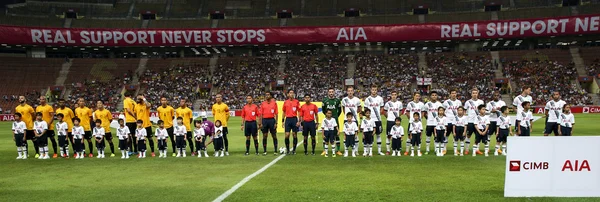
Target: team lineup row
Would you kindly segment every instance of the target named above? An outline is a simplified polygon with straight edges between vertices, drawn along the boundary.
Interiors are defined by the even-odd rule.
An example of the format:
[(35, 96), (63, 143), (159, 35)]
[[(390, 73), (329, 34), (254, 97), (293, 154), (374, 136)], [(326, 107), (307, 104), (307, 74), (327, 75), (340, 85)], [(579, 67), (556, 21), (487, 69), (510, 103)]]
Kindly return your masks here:
[[(288, 90), (288, 99), (284, 101), (282, 126), (285, 130), (285, 148), (279, 149), (281, 153), (296, 154), (297, 133), (301, 127), (304, 138), (304, 152), (308, 155), (308, 137), (311, 136), (312, 154), (315, 155), (316, 135), (319, 124), (322, 133), (324, 150), (322, 155), (328, 156), (328, 148), (332, 149), (332, 156), (341, 155), (340, 144), (340, 132), (344, 133), (344, 156), (356, 156), (358, 152), (359, 134), (363, 136), (364, 156), (372, 156), (373, 144), (376, 140), (379, 155), (386, 155), (381, 150), (382, 115), (386, 117), (387, 155), (400, 156), (404, 129), (400, 126), (402, 119), (400, 114), (406, 115), (409, 121), (408, 125), (405, 155), (422, 155), (420, 150), (422, 130), (426, 135), (426, 154), (429, 154), (431, 138), (434, 138), (436, 155), (445, 155), (449, 135), (454, 134), (454, 155), (469, 154), (471, 135), (475, 132), (475, 142), (472, 155), (481, 154), (478, 144), (485, 144), (485, 155), (488, 156), (490, 137), (495, 133), (497, 142), (494, 154), (506, 154), (506, 137), (513, 134), (510, 126), (515, 126), (516, 135), (529, 136), (532, 129), (533, 116), (529, 110), (531, 101), (530, 88), (523, 88), (522, 94), (514, 98), (513, 105), (517, 107), (517, 116), (514, 124), (508, 116), (508, 107), (499, 97), (499, 93), (494, 93), (493, 99), (486, 104), (478, 98), (478, 89), (471, 90), (471, 98), (463, 103), (456, 99), (456, 90), (450, 90), (449, 99), (440, 103), (436, 92), (430, 93), (429, 100), (425, 105), (420, 100), (420, 94), (415, 93), (411, 102), (404, 106), (397, 98), (397, 92), (392, 92), (387, 103), (378, 95), (377, 86), (372, 86), (370, 97), (364, 98), (364, 111), (360, 99), (354, 96), (354, 88), (347, 87), (347, 96), (341, 99), (334, 97), (334, 89), (328, 89), (329, 96), (323, 100), (322, 112), (327, 116), (320, 124), (317, 106), (312, 103), (310, 95), (304, 95), (305, 104), (301, 107), (292, 90)], [(181, 100), (179, 108), (173, 109), (165, 97), (161, 98), (161, 106), (157, 108), (160, 120), (154, 133), (149, 119), (150, 105), (143, 96), (138, 96), (135, 102), (129, 93), (125, 93), (124, 104), (125, 118), (119, 120), (118, 137), (122, 158), (127, 158), (132, 154), (138, 154), (138, 158), (145, 158), (146, 144), (150, 146), (152, 156), (154, 156), (154, 135), (158, 141), (159, 157), (166, 157), (166, 138), (171, 140), (173, 156), (186, 157), (186, 147), (190, 147), (192, 155), (209, 157), (205, 147), (213, 142), (215, 149), (215, 156), (228, 156), (227, 123), (229, 116), (229, 108), (223, 103), (220, 95), (216, 95), (216, 102), (212, 107), (215, 122), (208, 121), (205, 116), (202, 121), (196, 121), (194, 129), (190, 126), (193, 120), (192, 111), (188, 108), (185, 100)], [(16, 107), (15, 123), (13, 123), (13, 133), (19, 156), (18, 159), (27, 158), (28, 149), (27, 140), (32, 140), (36, 151), (36, 157), (41, 154), (40, 159), (48, 159), (48, 138), (52, 141), (55, 159), (59, 145), (62, 157), (69, 157), (68, 144), (74, 145), (76, 158), (85, 157), (84, 139), (88, 142), (90, 158), (93, 152), (92, 139), (95, 139), (99, 159), (104, 157), (105, 140), (107, 141), (114, 157), (114, 147), (110, 130), (111, 113), (103, 107), (103, 103), (98, 101), (95, 113), (85, 106), (85, 101), (79, 98), (79, 106), (74, 112), (65, 106), (64, 100), (59, 100), (59, 106), (55, 111), (46, 102), (43, 95), (36, 110), (26, 104), (24, 96), (19, 98), (20, 105)], [(258, 128), (263, 132), (263, 154), (267, 155), (267, 139), (270, 132), (273, 139), (274, 153), (278, 154), (278, 142), (276, 134), (278, 107), (270, 92), (266, 92), (266, 100), (259, 107), (254, 104), (251, 96), (247, 96), (247, 103), (242, 110), (242, 129), (246, 137), (246, 151), (245, 155), (249, 155), (251, 136), (258, 156)], [(558, 92), (553, 92), (552, 99), (546, 105), (546, 130), (543, 134), (570, 135), (574, 124), (574, 117), (569, 111), (570, 106), (560, 99)], [(336, 119), (342, 114), (346, 115), (342, 130)], [(426, 128), (422, 127), (421, 118), (426, 119)], [(92, 127), (90, 119), (95, 121), (97, 127)], [(290, 136), (293, 136), (292, 148), (290, 151)], [(56, 133), (59, 139), (58, 146), (54, 137)], [(58, 120), (54, 127), (54, 112)], [(36, 121), (31, 120), (35, 115)]]

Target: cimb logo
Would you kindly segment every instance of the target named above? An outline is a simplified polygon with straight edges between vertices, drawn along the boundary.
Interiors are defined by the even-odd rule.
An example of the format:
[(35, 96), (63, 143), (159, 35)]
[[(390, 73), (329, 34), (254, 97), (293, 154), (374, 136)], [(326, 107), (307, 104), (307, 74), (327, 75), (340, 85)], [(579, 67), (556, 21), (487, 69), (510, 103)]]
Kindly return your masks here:
[(519, 160), (511, 160), (509, 163), (509, 171), (514, 172), (520, 172), (521, 170), (525, 171), (530, 170), (548, 170), (549, 166), (549, 163), (547, 162), (523, 162)]

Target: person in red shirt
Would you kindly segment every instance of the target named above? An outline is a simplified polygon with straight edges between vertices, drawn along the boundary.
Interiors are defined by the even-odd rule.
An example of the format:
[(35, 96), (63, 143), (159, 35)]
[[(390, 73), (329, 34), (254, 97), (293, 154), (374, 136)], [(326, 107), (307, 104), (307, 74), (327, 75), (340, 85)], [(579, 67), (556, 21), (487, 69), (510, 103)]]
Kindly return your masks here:
[[(287, 93), (288, 99), (284, 103), (283, 109), (284, 117), (282, 121), (283, 125), (285, 129), (285, 138), (286, 152), (289, 154), (295, 154), (296, 146), (298, 140), (297, 137), (298, 128), (301, 122), (298, 118), (298, 111), (300, 107), (299, 101), (295, 97), (295, 90), (288, 90), (288, 95)], [(293, 150), (291, 153), (289, 147), (290, 142), (289, 141), (290, 131), (292, 132), (293, 138)]]
[(263, 155), (267, 156), (267, 141), (269, 133), (270, 132), (272, 136), (273, 140), (274, 148), (274, 155), (277, 155), (278, 141), (277, 142), (276, 131), (277, 125), (276, 118), (278, 114), (278, 107), (276, 102), (273, 98), (271, 92), (265, 92), (265, 101), (261, 103), (260, 109), (259, 109), (261, 117), (261, 122), (258, 123), (259, 127), (262, 131), (263, 137), (263, 149), (264, 153)]
[(260, 114), (257, 105), (253, 104), (253, 100), (252, 96), (246, 96), (247, 104), (243, 107), (242, 114), (242, 122), (241, 129), (244, 133), (246, 138), (246, 151), (245, 156), (249, 155), (250, 141), (250, 135), (253, 138), (256, 151), (256, 155), (259, 155), (258, 150), (257, 129), (258, 131), (257, 124), (257, 118)]
[[(304, 97), (305, 104), (301, 106), (300, 113), (300, 117), (302, 117), (303, 123), (303, 129), (302, 133), (304, 138), (304, 144), (305, 155), (308, 155), (307, 146), (309, 132), (311, 137), (312, 155), (315, 155), (316, 135), (316, 125), (318, 125), (319, 120), (318, 119), (318, 108), (315, 104), (311, 103), (311, 96), (307, 94)], [(316, 119), (316, 123), (315, 122)]]

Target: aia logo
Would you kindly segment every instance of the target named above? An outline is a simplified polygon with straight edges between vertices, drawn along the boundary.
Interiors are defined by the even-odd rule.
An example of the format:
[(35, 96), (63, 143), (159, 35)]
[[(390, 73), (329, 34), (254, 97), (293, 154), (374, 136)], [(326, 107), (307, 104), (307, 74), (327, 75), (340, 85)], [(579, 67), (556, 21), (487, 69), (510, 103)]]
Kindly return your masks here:
[(509, 162), (509, 171), (514, 172), (519, 172), (522, 170), (526, 171), (531, 170), (548, 170), (549, 166), (549, 163), (547, 162), (522, 162), (519, 160), (513, 160)]
[(573, 161), (569, 160), (566, 160), (562, 168), (562, 171), (572, 171), (576, 172), (585, 171), (591, 171), (591, 168), (589, 162), (586, 160), (581, 161), (577, 160)]
[(520, 171), (521, 165), (521, 161), (517, 161), (519, 160), (515, 161), (510, 161), (509, 166), (509, 171), (513, 172), (517, 172)]

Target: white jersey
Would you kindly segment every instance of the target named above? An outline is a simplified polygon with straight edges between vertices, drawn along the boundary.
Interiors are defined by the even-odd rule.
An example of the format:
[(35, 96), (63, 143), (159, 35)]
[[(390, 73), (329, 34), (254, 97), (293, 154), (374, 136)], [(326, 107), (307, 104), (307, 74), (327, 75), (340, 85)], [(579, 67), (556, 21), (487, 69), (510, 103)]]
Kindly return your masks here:
[(509, 129), (511, 125), (510, 118), (511, 117), (505, 116), (500, 116), (497, 120), (497, 126), (501, 129)]
[[(502, 112), (500, 110), (501, 107), (506, 106), (505, 102), (501, 100), (495, 101), (491, 100), (493, 101), (488, 102), (486, 106), (486, 111), (491, 114), (489, 116), (490, 122), (497, 122), (498, 116), (499, 118), (502, 114)], [(491, 111), (495, 111), (494, 113)]]
[(531, 124), (531, 122), (533, 119), (532, 112), (528, 111), (526, 112), (522, 112), (517, 114), (517, 118), (516, 119), (520, 121), (520, 126), (527, 128), (530, 128)]
[(358, 107), (361, 106), (361, 101), (359, 98), (355, 97), (352, 98), (346, 97), (342, 99), (342, 105), (344, 108), (344, 110), (345, 114), (350, 112), (353, 114), (354, 122), (356, 122), (359, 120), (358, 117)]
[(402, 126), (398, 126), (394, 125), (394, 127), (393, 125), (390, 131), (390, 136), (391, 134), (392, 138), (396, 139), (400, 138), (404, 136), (404, 128)]
[(121, 140), (127, 140), (128, 137), (130, 133), (130, 131), (128, 127), (119, 127), (117, 130), (117, 135), (120, 141)]
[(34, 129), (38, 132), (36, 133), (40, 134), (47, 130), (48, 128), (48, 126), (46, 122), (44, 121), (35, 121), (34, 124)]
[(516, 106), (517, 108), (517, 114), (521, 113), (523, 110), (522, 103), (526, 101), (527, 101), (531, 103), (532, 101), (532, 97), (528, 95), (529, 96), (525, 96), (519, 95), (518, 96), (514, 98), (513, 102), (513, 106)]
[(326, 119), (328, 118), (324, 119), (321, 125), (321, 129), (323, 129), (325, 131), (334, 131), (337, 126), (337, 124), (336, 120), (332, 118), (330, 119)]
[(420, 114), (423, 110), (424, 105), (421, 101), (417, 102), (412, 101), (408, 103), (405, 111), (405, 115), (407, 112), (409, 116), (409, 123), (413, 123), (414, 121), (414, 113), (418, 113)]
[(376, 120), (372, 118), (368, 119), (364, 118), (366, 119), (363, 119), (360, 127), (361, 127), (362, 130), (363, 128), (363, 132), (373, 132), (376, 126), (375, 123)]
[(204, 129), (200, 127), (201, 128), (197, 128), (193, 130), (193, 133), (195, 140), (200, 141), (203, 136), (205, 136), (205, 131)]
[(138, 141), (139, 140), (145, 140), (145, 139), (147, 135), (146, 129), (144, 128), (138, 128), (136, 129), (136, 133), (135, 135)]
[(371, 115), (377, 120), (374, 121), (382, 121), (381, 116), (381, 107), (385, 106), (384, 105), (384, 101), (382, 97), (378, 96), (374, 97), (370, 96), (366, 98), (364, 102), (365, 107), (366, 107), (371, 111)]
[(396, 121), (394, 120), (398, 117), (400, 117), (400, 112), (402, 111), (403, 107), (402, 103), (401, 101), (397, 101), (393, 102), (392, 101), (388, 101), (384, 106), (384, 110), (388, 111), (387, 112), (386, 117), (387, 115), (387, 121)]
[(12, 127), (13, 132), (14, 130), (14, 134), (24, 134), (26, 129), (26, 125), (25, 122), (22, 121), (18, 122), (14, 121), (16, 122), (13, 122)]
[(445, 116), (448, 117), (450, 123), (454, 124), (455, 122), (455, 117), (458, 116), (458, 111), (457, 111), (460, 106), (462, 106), (462, 102), (461, 101), (457, 99), (453, 101), (450, 99), (447, 100), (443, 102), (443, 106), (445, 109)]
[(156, 128), (155, 133), (156, 139), (159, 140), (166, 140), (168, 136), (168, 133), (166, 129)]
[(484, 103), (482, 100), (478, 99), (479, 100), (474, 100), (470, 99), (470, 100), (465, 101), (464, 107), (467, 111), (468, 123), (474, 123), (476, 118), (477, 117), (479, 113), (477, 108), (481, 105), (484, 105)]
[(67, 136), (68, 129), (68, 125), (67, 123), (63, 121), (61, 124), (61, 122), (57, 122), (55, 125), (55, 131), (58, 136)]
[(356, 122), (352, 122), (350, 123), (346, 122), (344, 125), (344, 131), (345, 135), (355, 135), (358, 130), (358, 126), (357, 126)]
[(441, 107), (442, 107), (442, 103), (441, 103), (438, 101), (434, 102), (427, 102), (424, 106), (424, 111), (427, 111), (427, 117), (426, 125), (429, 126), (436, 126), (436, 122), (435, 117), (436, 119), (439, 115), (438, 114), (438, 108)]
[(435, 130), (446, 130), (446, 127), (449, 121), (447, 117), (443, 116), (439, 116), (433, 119), (435, 122)]
[(174, 135), (177, 136), (183, 136), (187, 134), (187, 130), (185, 126), (182, 124), (181, 126), (177, 125), (174, 126)]
[(215, 134), (214, 137), (215, 139), (223, 137), (223, 128), (222, 126), (218, 127), (215, 126), (214, 129)]
[(423, 129), (421, 121), (417, 120), (416, 122), (410, 123), (409, 123), (411, 127), (410, 128), (410, 133), (412, 134), (416, 134), (421, 133)]
[(558, 122), (560, 114), (562, 113), (562, 109), (566, 102), (562, 100), (556, 101), (552, 100), (548, 102), (547, 101), (545, 108), (546, 111), (548, 111), (548, 121), (546, 122), (556, 123)]
[(477, 128), (481, 131), (485, 130), (488, 125), (490, 124), (490, 120), (488, 116), (477, 116), (476, 119), (475, 123)]
[(467, 117), (463, 115), (464, 116), (456, 116), (455, 118), (454, 125), (458, 127), (465, 127), (468, 123), (468, 117)]
[(560, 116), (559, 114), (559, 121), (558, 123), (563, 127), (572, 128), (575, 123), (574, 115), (571, 113), (567, 114), (563, 113), (562, 112)]
[(72, 134), (74, 139), (83, 139), (83, 135), (85, 134), (84, 128), (81, 126), (73, 126), (72, 130)]
[(93, 131), (93, 136), (97, 138), (103, 138), (105, 134), (105, 132), (104, 128), (100, 127), (102, 128), (95, 127)]

